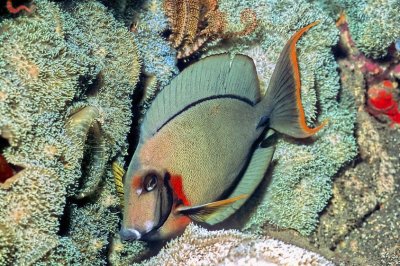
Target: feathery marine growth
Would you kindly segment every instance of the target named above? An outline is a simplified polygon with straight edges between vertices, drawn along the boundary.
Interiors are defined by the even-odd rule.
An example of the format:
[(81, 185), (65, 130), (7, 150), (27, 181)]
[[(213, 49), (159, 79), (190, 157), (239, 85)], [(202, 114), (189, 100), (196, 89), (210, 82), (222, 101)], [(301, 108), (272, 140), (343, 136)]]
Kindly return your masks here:
[(255, 31), (257, 24), (257, 20), (255, 12), (250, 9), (243, 10), (240, 16), (244, 29), (237, 31), (227, 31), (228, 23), (226, 19), (226, 14), (218, 10), (218, 0), (164, 0), (164, 7), (165, 13), (168, 18), (172, 32), (169, 39), (173, 46), (178, 50), (177, 57), (179, 59), (185, 58), (191, 55), (203, 47), (206, 42), (217, 39), (229, 39), (234, 37), (238, 37), (250, 34)]

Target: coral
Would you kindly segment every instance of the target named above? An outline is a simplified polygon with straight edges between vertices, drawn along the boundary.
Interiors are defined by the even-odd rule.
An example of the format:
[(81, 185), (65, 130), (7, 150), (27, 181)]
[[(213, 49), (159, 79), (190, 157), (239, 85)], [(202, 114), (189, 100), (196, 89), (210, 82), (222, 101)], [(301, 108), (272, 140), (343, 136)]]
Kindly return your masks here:
[(164, 0), (164, 9), (169, 21), (172, 33), (169, 39), (174, 47), (178, 49), (177, 59), (181, 59), (189, 56), (203, 47), (206, 42), (215, 39), (227, 39), (247, 35), (253, 32), (257, 26), (257, 21), (255, 13), (250, 9), (245, 9), (241, 14), (241, 22), (245, 25), (243, 29), (235, 32), (231, 31), (227, 32), (227, 27), (226, 14), (217, 9), (218, 5), (218, 0), (182, 0)]
[[(132, 1), (128, 4), (123, 6), (119, 5), (117, 7), (113, 6), (117, 17), (120, 17), (130, 29), (137, 45), (139, 54), (142, 64), (142, 84), (144, 95), (141, 105), (145, 111), (149, 106), (151, 101), (155, 96), (158, 91), (169, 83), (171, 79), (179, 73), (176, 63), (176, 52), (165, 39), (162, 35), (164, 31), (166, 31), (168, 27), (167, 19), (164, 14), (161, 1), (156, 0), (134, 2), (136, 1)], [(108, 3), (109, 1), (103, 1)]]
[(130, 265), (134, 262), (140, 261), (141, 258), (147, 253), (148, 249), (144, 242), (139, 241), (125, 242), (121, 242), (121, 238), (117, 237), (113, 239), (108, 257), (111, 264), (117, 266)]
[[(343, 93), (351, 93), (355, 99), (354, 104), (357, 111), (357, 127), (355, 133), (359, 147), (359, 157), (357, 161), (343, 170), (334, 181), (333, 188), (333, 195), (328, 206), (321, 216), (318, 228), (311, 236), (310, 242), (317, 247), (326, 247), (334, 253), (343, 257), (337, 261), (338, 263), (362, 265), (369, 264), (375, 265), (390, 264), (396, 265), (400, 262), (396, 258), (396, 247), (393, 241), (399, 233), (394, 217), (398, 214), (398, 209), (395, 205), (398, 197), (399, 169), (398, 148), (400, 144), (398, 129), (385, 126), (367, 112), (368, 107), (366, 104), (368, 100), (366, 91), (374, 74), (365, 70), (364, 61), (354, 60), (353, 53), (347, 53), (347, 56), (338, 60), (340, 71)], [(340, 46), (348, 51), (346, 42)], [(387, 236), (384, 240), (382, 236)]]
[[(168, 25), (161, 1), (101, 1), (113, 8), (113, 14), (97, 1), (58, 1), (36, 0), (35, 12), (7, 16), (0, 19), (0, 44), (7, 49), (0, 49), (0, 136), (9, 143), (0, 147), (3, 162), (12, 168), (13, 175), (0, 184), (0, 264), (73, 265), (125, 265), (140, 260), (152, 246), (141, 242), (123, 243), (117, 235), (120, 217), (118, 196), (110, 169), (110, 161), (115, 159), (123, 165), (127, 147), (126, 138), (132, 118), (131, 99), (140, 69), (139, 56), (143, 64), (144, 110), (158, 91), (164, 87), (179, 71), (176, 65), (176, 52), (164, 38)], [(220, 0), (217, 7), (196, 11), (196, 23), (180, 32), (172, 29), (174, 39), (183, 34), (178, 50), (187, 47), (190, 52), (198, 48), (198, 56), (204, 56), (222, 52), (245, 53), (254, 59), (264, 92), (283, 45), (298, 28), (320, 19), (320, 24), (308, 32), (297, 44), (302, 84), (302, 99), (309, 126), (329, 118), (329, 123), (317, 136), (305, 141), (280, 138), (269, 174), (257, 192), (234, 218), (240, 217), (240, 228), (261, 232), (270, 222), (274, 227), (293, 228), (306, 235), (316, 227), (320, 213), (332, 195), (331, 204), (323, 214), (317, 231), (310, 238), (318, 238), (316, 244), (350, 256), (354, 253), (355, 261), (365, 265), (364, 256), (376, 264), (397, 263), (398, 207), (398, 151), (390, 150), (390, 144), (398, 145), (398, 132), (388, 126), (384, 134), (378, 120), (366, 113), (365, 104), (369, 102), (370, 108), (382, 108), (380, 98), (374, 104), (374, 91), (366, 98), (365, 88), (382, 88), (384, 80), (394, 85), (390, 92), (397, 90), (395, 82), (400, 76), (396, 46), (387, 49), (398, 38), (398, 8), (392, 2), (340, 1), (326, 3), (322, 1), (240, 1)], [(171, 242), (158, 255), (144, 263), (219, 263), (223, 264), (272, 262), (289, 263), (293, 257), (305, 263), (330, 263), (319, 256), (269, 238), (231, 231), (212, 232), (190, 225), (183, 236)], [(352, 62), (340, 62), (340, 66), (356, 73), (364, 83), (350, 85), (359, 90), (349, 93), (345, 84), (340, 91), (337, 67), (331, 49), (337, 43), (338, 37), (334, 21), (342, 9), (348, 17), (348, 31), (355, 39), (346, 38)], [(362, 166), (344, 172), (331, 187), (331, 179), (345, 163), (354, 158), (357, 151), (354, 135), (354, 123), (357, 119), (359, 126), (356, 132)], [(390, 61), (370, 59), (388, 54)], [(342, 84), (352, 79), (351, 75), (342, 76)], [(250, 9), (249, 20), (239, 21)], [(133, 25), (130, 31), (118, 19)], [(235, 34), (243, 35), (255, 31), (240, 38), (228, 39)], [(372, 244), (380, 247), (369, 254)], [(324, 4), (327, 10), (316, 7)], [(201, 43), (201, 47), (191, 46)]]
[(0, 265), (6, 265), (13, 261), (15, 252), (13, 242), (14, 244), (14, 238), (13, 231), (6, 224), (0, 223)]
[(398, 239), (400, 238), (400, 222), (399, 218), (400, 214), (398, 206), (400, 202), (398, 198), (400, 192), (397, 188), (396, 196), (385, 204), (380, 207), (379, 211), (373, 212), (362, 225), (362, 228), (357, 228), (348, 235), (346, 240), (341, 243), (337, 249), (337, 252), (343, 253), (354, 254), (358, 257), (365, 258), (365, 264), (378, 265), (398, 265), (400, 262), (400, 248)]
[(266, 3), (257, 1), (243, 1), (239, 3), (230, 1), (220, 1), (219, 10), (232, 15), (234, 25), (238, 13), (247, 8), (252, 8), (257, 14), (259, 25), (256, 35), (217, 47), (208, 47), (207, 55), (228, 51), (232, 53), (243, 53), (253, 57), (262, 86), (262, 90), (265, 91), (279, 55), (285, 43), (296, 30), (319, 19), (320, 23), (301, 38), (297, 46), (302, 86), (301, 96), (308, 124), (312, 126), (321, 122), (313, 122), (318, 112), (319, 121), (328, 119), (329, 123), (315, 136), (307, 141), (301, 140), (295, 140), (283, 137), (278, 140), (271, 168), (272, 173), (262, 185), (257, 194), (241, 212), (241, 217), (250, 215), (249, 220), (245, 222), (244, 228), (258, 231), (269, 222), (280, 227), (295, 229), (303, 234), (310, 234), (317, 224), (319, 212), (323, 210), (332, 194), (331, 179), (344, 164), (355, 157), (357, 150), (353, 134), (355, 118), (355, 109), (351, 105), (353, 101), (349, 95), (342, 95), (338, 98), (340, 87), (338, 74), (336, 70), (337, 66), (330, 48), (337, 43), (338, 33), (333, 20), (322, 10), (304, 1), (294, 3), (290, 1), (270, 1)]
[(8, 225), (7, 232), (15, 236), (8, 245), (16, 251), (4, 260), (9, 264), (13, 264), (13, 262), (24, 265), (38, 260), (42, 256), (57, 245), (58, 217), (62, 215), (63, 211), (62, 203), (65, 202), (65, 188), (63, 188), (61, 182), (50, 182), (59, 178), (55, 173), (49, 169), (31, 166), (26, 168), (15, 175), (12, 184), (8, 184), (10, 179), (1, 187), (0, 193), (1, 223)]
[(337, 0), (333, 1), (317, 0), (313, 0), (314, 3), (321, 5), (323, 9), (329, 12), (331, 16), (335, 19), (339, 16), (340, 12), (344, 12), (348, 20), (350, 31), (358, 49), (360, 49), (366, 56), (374, 58), (382, 57), (386, 55), (390, 46), (400, 37), (400, 6), (396, 0), (379, 1), (359, 0)]
[[(2, 19), (0, 23), (0, 43), (5, 49), (0, 49), (0, 134), (8, 143), (1, 147), (2, 156), (18, 171), (0, 186), (0, 231), (6, 231), (4, 243), (5, 249), (1, 251), (1, 260), (8, 264), (26, 265), (34, 263), (60, 264), (60, 257), (70, 256), (71, 263), (91, 260), (89, 264), (105, 264), (108, 241), (118, 229), (118, 199), (108, 166), (111, 159), (125, 154), (127, 147), (126, 138), (131, 122), (131, 97), (138, 79), (140, 68), (135, 42), (129, 31), (116, 21), (103, 5), (94, 1), (74, 4), (68, 3), (64, 6), (45, 0), (36, 0), (36, 10), (29, 15)], [(90, 199), (72, 203), (69, 197), (80, 193), (86, 186), (97, 191)], [(87, 117), (87, 110), (94, 111), (94, 119), (78, 120)], [(60, 219), (65, 227), (60, 229)]]
[(400, 124), (400, 114), (397, 100), (395, 98), (395, 90), (397, 87), (397, 83), (391, 82), (388, 80), (384, 80), (384, 81), (368, 89), (368, 99), (367, 103), (370, 108), (372, 114), (377, 115), (383, 114), (387, 116), (391, 120), (393, 124), (395, 123)]
[(357, 48), (349, 29), (346, 18), (343, 14), (338, 24), (341, 33), (340, 38), (341, 47), (347, 54), (349, 58), (361, 72), (364, 76), (368, 90), (368, 98), (367, 103), (370, 113), (376, 116), (386, 115), (391, 120), (391, 124), (398, 123), (400, 122), (400, 114), (398, 108), (398, 101), (395, 96), (398, 86), (396, 79), (398, 79), (398, 73), (400, 72), (399, 55), (393, 50), (389, 52), (389, 56), (390, 60), (386, 60), (382, 62), (368, 58)]
[(142, 263), (141, 265), (333, 265), (333, 263), (314, 253), (295, 246), (289, 245), (275, 239), (264, 237), (257, 237), (253, 235), (241, 233), (235, 230), (231, 230), (209, 231), (198, 226), (190, 224), (186, 229), (182, 236), (169, 242), (159, 253), (158, 255)]

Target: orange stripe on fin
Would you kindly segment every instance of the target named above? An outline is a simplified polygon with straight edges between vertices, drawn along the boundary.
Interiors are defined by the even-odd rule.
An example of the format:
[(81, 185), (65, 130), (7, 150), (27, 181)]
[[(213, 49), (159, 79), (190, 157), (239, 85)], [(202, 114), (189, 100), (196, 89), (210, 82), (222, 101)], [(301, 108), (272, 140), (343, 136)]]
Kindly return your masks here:
[(230, 198), (218, 201), (207, 204), (207, 207), (210, 208), (216, 208), (231, 204), (232, 203), (242, 199), (248, 198), (248, 196), (247, 194), (243, 194), (235, 197)]
[(311, 28), (318, 24), (320, 21), (316, 21), (304, 27), (298, 31), (293, 35), (289, 41), (290, 45), (289, 49), (290, 55), (290, 61), (292, 65), (294, 75), (296, 95), (296, 101), (297, 109), (299, 113), (298, 121), (301, 128), (306, 137), (310, 136), (316, 133), (328, 123), (328, 120), (323, 121), (320, 125), (314, 128), (309, 128), (306, 123), (306, 120), (304, 111), (301, 100), (301, 83), (299, 67), (297, 57), (296, 44), (300, 37)]
[(177, 212), (181, 214), (189, 216), (192, 220), (199, 222), (205, 222), (209, 216), (211, 214), (219, 208), (226, 206), (235, 202), (239, 200), (247, 198), (249, 196), (246, 194), (242, 194), (235, 197), (209, 203), (196, 206), (181, 206), (177, 208), (176, 209)]

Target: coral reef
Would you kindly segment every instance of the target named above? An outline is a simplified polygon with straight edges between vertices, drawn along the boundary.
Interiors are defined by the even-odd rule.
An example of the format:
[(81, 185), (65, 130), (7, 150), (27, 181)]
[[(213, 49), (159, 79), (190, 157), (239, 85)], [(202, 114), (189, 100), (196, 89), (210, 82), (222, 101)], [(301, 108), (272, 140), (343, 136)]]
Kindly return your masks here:
[[(399, 210), (398, 202), (399, 194), (400, 161), (398, 155), (398, 151), (400, 147), (400, 130), (396, 127), (388, 127), (386, 121), (377, 119), (369, 114), (368, 97), (367, 90), (370, 84), (374, 83), (374, 77), (380, 82), (380, 75), (376, 76), (365, 67), (366, 62), (378, 63), (377, 61), (366, 58), (360, 57), (361, 61), (354, 58), (353, 54), (348, 51), (349, 46), (346, 37), (347, 32), (342, 32), (340, 45), (337, 52), (341, 55), (338, 60), (341, 80), (342, 94), (351, 94), (354, 100), (353, 104), (357, 111), (357, 125), (355, 134), (359, 148), (359, 156), (352, 164), (343, 169), (334, 180), (333, 184), (332, 197), (326, 209), (321, 213), (318, 228), (307, 238), (301, 237), (293, 231), (277, 229), (271, 226), (264, 226), (264, 233), (318, 252), (338, 264), (361, 265), (396, 265), (400, 263), (399, 257), (400, 249), (396, 242), (400, 233), (400, 229), (398, 220)], [(379, 67), (393, 64), (397, 60), (393, 56), (391, 61), (378, 62)]]
[[(167, 19), (163, 11), (163, 2), (158, 0), (151, 0), (147, 1), (132, 1), (122, 6), (121, 1), (118, 1), (119, 5), (112, 5), (116, 17), (119, 17), (130, 29), (134, 37), (142, 63), (142, 84), (144, 96), (141, 105), (144, 112), (149, 106), (152, 100), (160, 89), (167, 85), (171, 79), (179, 73), (176, 57), (176, 51), (171, 47), (166, 39), (162, 35), (168, 28), (168, 24)], [(110, 5), (109, 0), (104, 3)]]
[(399, 78), (400, 68), (400, 58), (394, 49), (390, 49), (387, 56), (389, 60), (381, 61), (371, 59), (367, 57), (357, 48), (355, 43), (352, 38), (345, 15), (342, 15), (338, 23), (337, 23), (341, 33), (340, 41), (341, 47), (344, 50), (351, 61), (351, 64), (355, 64), (363, 74), (368, 88), (368, 98), (367, 103), (369, 112), (376, 116), (382, 117), (383, 114), (391, 120), (391, 124), (400, 123), (400, 113), (398, 107), (398, 101), (395, 96), (395, 93), (398, 88), (398, 82), (395, 80)]
[[(354, 96), (357, 113), (357, 124), (356, 135), (359, 148), (359, 158), (356, 163), (341, 173), (335, 181), (333, 187), (333, 195), (328, 207), (321, 217), (319, 227), (311, 237), (311, 242), (316, 246), (325, 246), (336, 253), (346, 257), (338, 261), (352, 264), (395, 265), (399, 263), (400, 248), (396, 242), (400, 233), (398, 218), (399, 212), (398, 202), (399, 192), (399, 170), (400, 162), (398, 158), (398, 150), (400, 146), (398, 128), (392, 128), (387, 126), (373, 117), (367, 112), (368, 106), (366, 106), (368, 101), (366, 91), (373, 80), (371, 73), (365, 70), (365, 65), (348, 53), (348, 56), (339, 60), (339, 64), (341, 71), (341, 81), (344, 93), (350, 93)], [(341, 37), (341, 47), (346, 48), (347, 40)]]
[[(0, 184), (0, 222), (3, 242), (0, 257), (3, 264), (26, 265), (42, 261), (52, 264), (62, 261), (63, 256), (68, 256), (71, 262), (78, 261), (97, 265), (105, 262), (101, 255), (107, 246), (108, 240), (118, 228), (118, 200), (110, 172), (105, 165), (112, 158), (126, 153), (126, 138), (131, 121), (131, 96), (137, 82), (140, 68), (136, 46), (130, 33), (100, 4), (94, 1), (62, 6), (46, 0), (37, 0), (35, 11), (28, 15), (2, 19), (0, 23), (0, 44), (7, 49), (0, 49), (0, 135), (9, 143), (1, 147), (2, 156), (15, 167), (17, 173)], [(103, 188), (87, 202), (72, 203), (67, 197), (79, 195), (83, 190), (99, 184)], [(88, 124), (75, 119), (78, 114), (85, 118), (89, 108), (95, 116)], [(92, 152), (99, 148), (99, 142), (105, 143), (103, 153)], [(60, 230), (60, 218), (62, 223), (71, 225)]]
[(294, 3), (290, 1), (271, 1), (267, 3), (256, 1), (245, 1), (238, 3), (230, 1), (220, 1), (220, 10), (231, 15), (231, 20), (245, 8), (253, 8), (257, 14), (259, 24), (256, 36), (249, 36), (231, 43), (208, 48), (207, 54), (217, 53), (228, 50), (232, 53), (245, 53), (254, 59), (264, 92), (278, 57), (285, 43), (296, 30), (316, 20), (320, 20), (320, 24), (308, 32), (299, 42), (297, 46), (302, 85), (302, 99), (307, 119), (310, 125), (317, 115), (317, 107), (319, 121), (329, 119), (329, 124), (314, 137), (307, 141), (301, 141), (285, 138), (280, 138), (274, 156), (272, 169), (272, 176), (263, 184), (264, 188), (259, 190), (259, 195), (252, 200), (253, 204), (249, 204), (242, 214), (251, 212), (249, 221), (245, 224), (244, 229), (260, 230), (262, 226), (269, 222), (282, 227), (295, 229), (304, 234), (310, 234), (317, 224), (319, 212), (323, 210), (332, 194), (331, 179), (344, 164), (355, 157), (357, 150), (355, 140), (353, 136), (355, 117), (355, 109), (351, 105), (351, 96), (345, 95), (338, 101), (340, 87), (338, 74), (336, 70), (337, 66), (330, 48), (338, 42), (338, 33), (334, 21), (318, 8), (304, 1)]
[(361, 0), (337, 0), (333, 1), (317, 0), (310, 0), (315, 4), (320, 6), (330, 14), (332, 18), (337, 19), (340, 13), (344, 12), (348, 20), (350, 31), (357, 47), (368, 57), (377, 58), (382, 57), (386, 55), (389, 47), (400, 37), (400, 6), (397, 0), (377, 1)]
[(170, 242), (157, 255), (139, 265), (150, 265), (334, 265), (330, 261), (317, 254), (295, 246), (289, 245), (275, 239), (263, 237), (257, 237), (253, 235), (241, 233), (235, 230), (231, 230), (209, 231), (198, 226), (190, 224), (186, 229), (182, 236)]
[[(0, 20), (0, 75), (0, 265), (125, 265), (141, 261), (155, 245), (141, 242), (122, 243), (117, 234), (120, 218), (120, 203), (111, 172), (111, 161), (116, 160), (123, 166), (128, 144), (126, 140), (132, 120), (132, 96), (141, 70), (141, 84), (144, 88), (143, 112), (157, 93), (178, 73), (177, 58), (197, 50), (196, 57), (225, 52), (247, 54), (254, 59), (262, 86), (265, 92), (281, 48), (296, 30), (316, 20), (321, 22), (300, 39), (297, 48), (301, 73), (303, 105), (310, 127), (328, 118), (329, 124), (312, 139), (300, 141), (282, 137), (278, 142), (272, 166), (257, 194), (225, 225), (245, 229), (246, 233), (235, 231), (208, 231), (191, 224), (182, 236), (168, 243), (158, 255), (145, 261), (143, 265), (200, 263), (207, 264), (262, 263), (332, 265), (330, 261), (306, 250), (313, 250), (338, 263), (357, 264), (399, 264), (399, 163), (398, 154), (400, 145), (399, 128), (387, 126), (386, 119), (397, 123), (399, 72), (400, 6), (394, 1), (330, 1), (316, 0), (288, 1), (224, 0), (208, 1), (210, 8), (201, 9), (206, 1), (165, 1), (157, 0), (135, 1), (63, 1), (37, 0), (33, 3), (6, 0), (1, 8), (7, 13)], [(187, 20), (189, 14), (195, 14), (187, 27), (182, 26), (183, 20), (174, 19), (189, 2), (193, 10), (182, 16)], [(332, 49), (337, 43), (341, 31), (341, 49), (345, 49), (347, 58), (336, 62)], [(342, 166), (354, 158), (359, 145), (359, 159), (332, 180)], [(269, 234), (306, 249), (298, 248), (254, 233)], [(347, 18), (337, 29), (334, 23), (342, 10)], [(174, 45), (165, 40), (170, 26)], [(188, 59), (179, 61), (179, 67), (185, 67)], [(248, 14), (248, 20), (243, 21), (243, 14)], [(163, 7), (169, 3), (169, 11)]]

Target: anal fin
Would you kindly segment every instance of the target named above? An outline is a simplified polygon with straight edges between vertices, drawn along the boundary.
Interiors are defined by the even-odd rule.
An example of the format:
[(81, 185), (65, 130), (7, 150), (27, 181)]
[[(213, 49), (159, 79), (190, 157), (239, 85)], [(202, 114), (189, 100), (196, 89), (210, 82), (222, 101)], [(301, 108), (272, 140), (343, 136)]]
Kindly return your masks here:
[(199, 222), (205, 222), (212, 213), (225, 206), (233, 204), (244, 199), (248, 198), (248, 195), (242, 194), (243, 195), (239, 195), (222, 200), (209, 203), (196, 206), (182, 206), (177, 208), (176, 211), (184, 215), (190, 216), (189, 217), (193, 220)]
[[(252, 155), (248, 166), (243, 176), (233, 191), (228, 197), (231, 198), (237, 197), (239, 195), (245, 194), (252, 195), (253, 193), (261, 182), (269, 166), (273, 156), (275, 149), (275, 145), (270, 140), (275, 132), (273, 130), (269, 130), (259, 148), (256, 149)], [(207, 217), (204, 221), (206, 223), (212, 225), (219, 223), (226, 219), (234, 213), (246, 202), (247, 198), (236, 201), (223, 208), (218, 209)], [(265, 142), (269, 145), (264, 145)]]

